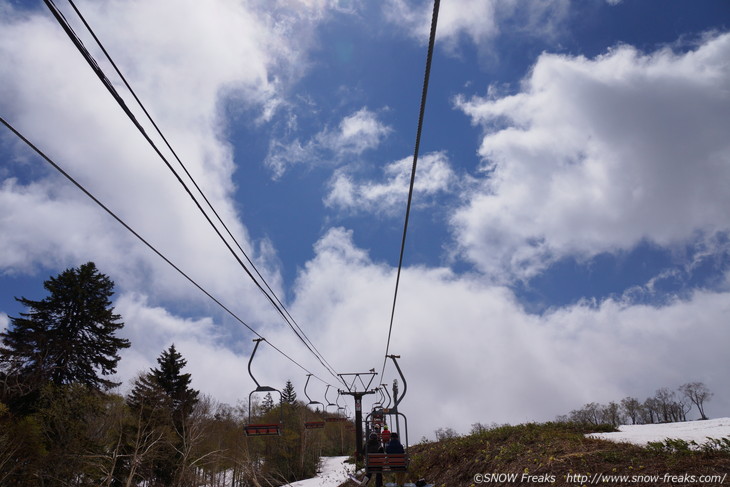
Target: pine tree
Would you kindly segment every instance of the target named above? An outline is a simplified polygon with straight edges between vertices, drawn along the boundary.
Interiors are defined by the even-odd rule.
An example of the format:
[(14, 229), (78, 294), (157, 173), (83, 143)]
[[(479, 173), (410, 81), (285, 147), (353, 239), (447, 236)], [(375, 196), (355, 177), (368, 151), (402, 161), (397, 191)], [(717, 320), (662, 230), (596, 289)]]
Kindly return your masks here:
[(142, 410), (143, 416), (146, 418), (161, 411), (166, 411), (169, 413), (172, 409), (172, 402), (169, 398), (166, 393), (157, 383), (154, 377), (151, 373), (142, 373), (134, 380), (132, 389), (127, 397), (127, 404), (136, 411)]
[(263, 400), (261, 404), (261, 407), (263, 414), (266, 414), (273, 410), (275, 406), (273, 398), (272, 399), (271, 393), (267, 393)]
[(51, 294), (42, 300), (36, 301), (24, 298), (15, 298), (29, 310), (18, 317), (11, 317), (11, 327), (0, 335), (2, 342), (0, 349), (0, 363), (23, 383), (34, 389), (49, 381), (57, 385), (79, 383), (97, 390), (108, 389), (119, 384), (101, 377), (114, 374), (120, 357), (117, 352), (130, 346), (129, 341), (114, 335), (124, 324), (111, 305), (114, 283), (105, 275), (100, 273), (92, 261), (77, 268), (67, 269), (56, 277), (52, 277), (44, 283), (44, 288)]
[(292, 383), (291, 380), (287, 380), (284, 390), (282, 392), (282, 397), (281, 399), (283, 403), (291, 404), (295, 404), (297, 396)]
[(181, 372), (187, 362), (172, 344), (168, 349), (163, 351), (157, 359), (159, 368), (151, 368), (149, 372), (137, 379), (128, 399), (129, 404), (134, 407), (153, 404), (160, 407), (160, 395), (164, 396), (165, 401), (168, 405), (176, 421), (181, 421), (188, 416), (198, 401), (199, 391), (190, 388), (191, 374)]
[(168, 430), (172, 433), (165, 444), (160, 446), (158, 453), (151, 461), (150, 469), (160, 485), (173, 485), (176, 474), (183, 466), (181, 452), (184, 440), (187, 420), (198, 401), (199, 391), (190, 388), (191, 374), (181, 372), (187, 362), (172, 344), (168, 349), (163, 351), (157, 359), (158, 367), (151, 369), (136, 380), (127, 400), (130, 407), (154, 428), (158, 431)]

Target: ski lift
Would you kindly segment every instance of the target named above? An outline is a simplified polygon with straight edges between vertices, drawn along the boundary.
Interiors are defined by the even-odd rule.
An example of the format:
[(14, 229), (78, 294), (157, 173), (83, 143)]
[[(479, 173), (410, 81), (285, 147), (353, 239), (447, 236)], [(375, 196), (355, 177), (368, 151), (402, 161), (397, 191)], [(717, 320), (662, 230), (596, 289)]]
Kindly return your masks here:
[(339, 398), (341, 395), (338, 390), (338, 395), (335, 402), (336, 402), (338, 413), (339, 414), (346, 418), (350, 417), (349, 416), (346, 406), (340, 406), (339, 403)]
[(376, 387), (375, 390), (379, 393), (380, 397), (372, 406), (372, 411), (374, 411), (381, 410), (385, 401), (385, 395), (383, 392), (384, 387), (381, 385), (380, 387)]
[(388, 400), (387, 405), (384, 406), (385, 409), (390, 408), (391, 401), (391, 397), (387, 389), (387, 385), (385, 384), (381, 384), (382, 389), (382, 393), (383, 391), (387, 397)]
[[(328, 399), (327, 394), (328, 391), (331, 386), (327, 384), (327, 388), (325, 392), (325, 399), (327, 403), (325, 407), (325, 411), (327, 415), (324, 420), (329, 423), (342, 422), (346, 422), (348, 418), (338, 415), (340, 408), (338, 404), (332, 402)], [(338, 409), (330, 413), (328, 409), (326, 409), (332, 407)]]
[(389, 421), (391, 425), (395, 424), (396, 428), (395, 432), (402, 438), (404, 437), (400, 434), (400, 423), (399, 418), (403, 419), (404, 432), (405, 440), (402, 444), (405, 452), (401, 454), (385, 453), (366, 453), (366, 457), (365, 468), (367, 473), (407, 472), (409, 463), (408, 444), (408, 434), (407, 419), (405, 415), (398, 411), (398, 406), (402, 400), (407, 390), (407, 384), (396, 359), (401, 357), (394, 355), (388, 355), (393, 361), (404, 385), (403, 391), (399, 397), (394, 397), (394, 404), (392, 408), (379, 408), (370, 413), (366, 419), (366, 425), (369, 417), (372, 422), (377, 417), (383, 424), (386, 416), (392, 416), (394, 420)]
[[(255, 383), (257, 388), (249, 394), (248, 423), (244, 428), (246, 436), (277, 436), (281, 435), (281, 425), (283, 422), (282, 393), (278, 390), (269, 386), (261, 386), (251, 372), (251, 364), (258, 347), (263, 338), (258, 338), (253, 340), (256, 344), (252, 352), (248, 365), (249, 374)], [(252, 398), (253, 394), (263, 392), (277, 392), (280, 397), (280, 418), (278, 423), (255, 424), (251, 423)]]
[(328, 413), (329, 413), (328, 409), (329, 407), (333, 407), (338, 408), (338, 406), (336, 403), (332, 403), (327, 397), (327, 393), (330, 387), (331, 387), (328, 383), (325, 393), (325, 399), (327, 402), (327, 404), (325, 406), (325, 412)]
[[(325, 421), (319, 420), (317, 421), (308, 421), (304, 423), (305, 429), (320, 429), (325, 427)], [(307, 380), (305, 384), (304, 393), (309, 401), (308, 405), (316, 405), (325, 406), (321, 402), (317, 401), (313, 401), (307, 394), (307, 387), (312, 374), (307, 374)]]
[(330, 416), (325, 419), (329, 422), (334, 422), (347, 423), (350, 421), (348, 412), (346, 406), (339, 406), (339, 398), (341, 394), (338, 391), (338, 395), (336, 399), (335, 404), (327, 404), (334, 406), (338, 409), (337, 410), (334, 416)]

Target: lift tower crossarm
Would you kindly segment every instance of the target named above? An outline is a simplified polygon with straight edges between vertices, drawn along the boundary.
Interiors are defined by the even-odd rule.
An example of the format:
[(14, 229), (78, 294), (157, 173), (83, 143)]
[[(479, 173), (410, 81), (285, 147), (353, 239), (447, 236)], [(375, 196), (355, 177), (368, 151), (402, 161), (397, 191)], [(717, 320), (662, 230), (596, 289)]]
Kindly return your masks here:
[[(352, 377), (352, 381), (348, 383), (345, 379), (343, 382), (347, 388), (347, 391), (337, 391), (342, 395), (350, 395), (354, 397), (355, 403), (355, 411), (356, 451), (356, 456), (358, 460), (363, 459), (363, 442), (362, 419), (362, 399), (365, 395), (374, 394), (376, 390), (371, 390), (370, 387), (374, 378), (377, 374), (373, 368), (369, 372), (361, 373), (351, 373), (337, 374), (341, 377)], [(370, 375), (370, 379), (366, 385), (361, 377), (366, 375)], [(358, 392), (356, 381), (359, 380), (364, 389)]]

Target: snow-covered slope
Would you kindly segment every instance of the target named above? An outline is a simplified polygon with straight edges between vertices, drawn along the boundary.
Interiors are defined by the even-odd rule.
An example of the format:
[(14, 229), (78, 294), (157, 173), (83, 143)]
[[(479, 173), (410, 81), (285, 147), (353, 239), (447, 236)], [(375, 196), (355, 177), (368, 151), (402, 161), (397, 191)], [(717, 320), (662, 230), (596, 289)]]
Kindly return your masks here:
[(639, 445), (645, 445), (649, 442), (658, 441), (663, 441), (668, 438), (673, 439), (682, 439), (688, 441), (694, 441), (701, 444), (709, 438), (721, 438), (730, 436), (730, 418), (719, 418), (710, 420), (660, 424), (634, 425), (623, 425), (619, 427), (619, 432), (590, 434), (589, 437), (605, 439), (618, 442), (627, 442)]
[(341, 457), (322, 457), (321, 471), (318, 473), (317, 477), (295, 482), (288, 485), (292, 487), (337, 487), (348, 479), (347, 475), (353, 471), (353, 465), (344, 463), (348, 457), (343, 456)]

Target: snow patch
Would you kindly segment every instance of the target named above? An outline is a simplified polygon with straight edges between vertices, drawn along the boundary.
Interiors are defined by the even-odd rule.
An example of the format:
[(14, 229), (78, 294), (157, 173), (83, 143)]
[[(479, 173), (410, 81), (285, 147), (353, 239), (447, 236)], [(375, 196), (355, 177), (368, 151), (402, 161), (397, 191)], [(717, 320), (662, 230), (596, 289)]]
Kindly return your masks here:
[(339, 457), (321, 457), (321, 469), (315, 478), (298, 481), (287, 485), (293, 487), (337, 487), (348, 479), (348, 474), (353, 473), (354, 469), (352, 464), (345, 463), (347, 456)]
[(708, 438), (718, 439), (730, 436), (730, 418), (726, 418), (659, 424), (633, 425), (625, 425), (619, 426), (619, 432), (605, 433), (594, 433), (585, 436), (592, 438), (604, 439), (617, 442), (626, 442), (643, 446), (650, 442), (659, 442), (669, 439), (681, 439), (687, 441), (694, 441), (699, 444), (706, 442)]

